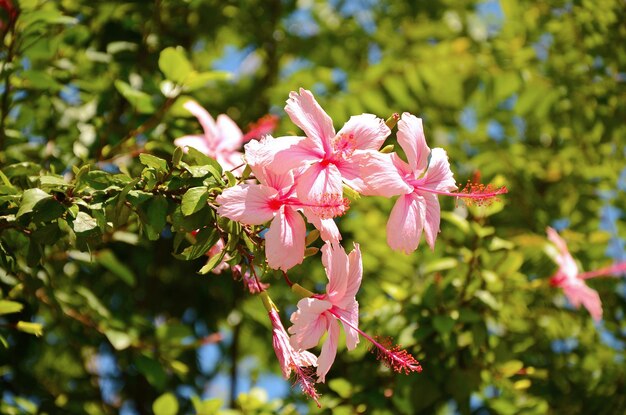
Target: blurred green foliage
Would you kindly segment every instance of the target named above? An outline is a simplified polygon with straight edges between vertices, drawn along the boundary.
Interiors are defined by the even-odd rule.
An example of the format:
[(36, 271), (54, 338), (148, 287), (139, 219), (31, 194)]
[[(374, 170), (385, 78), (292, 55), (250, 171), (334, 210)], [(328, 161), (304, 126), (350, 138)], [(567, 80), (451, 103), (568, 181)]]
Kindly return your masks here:
[[(422, 361), (424, 373), (396, 377), (362, 346), (352, 353), (340, 352), (322, 392), (322, 412), (339, 414), (492, 413), (623, 413), (626, 409), (625, 290), (618, 278), (589, 281), (603, 298), (604, 320), (596, 326), (585, 310), (573, 310), (547, 280), (556, 267), (545, 253), (544, 227), (564, 219), (570, 230), (563, 234), (584, 270), (609, 264), (606, 247), (626, 237), (626, 222), (618, 217), (609, 230), (601, 221), (608, 207), (625, 207), (626, 127), (626, 8), (621, 0), (497, 1), (445, 0), (429, 1), (156, 0), (152, 1), (22, 0), (7, 2), (21, 11), (14, 22), (7, 7), (1, 8), (0, 102), (0, 413), (199, 413), (298, 413), (319, 411), (294, 389), (270, 400), (262, 379), (280, 373), (271, 345), (271, 329), (259, 299), (247, 294), (229, 273), (196, 275), (206, 262), (203, 254), (218, 236), (209, 230), (190, 241), (179, 236), (216, 221), (199, 191), (221, 183), (221, 168), (198, 156), (174, 154), (173, 138), (200, 130), (181, 104), (192, 96), (215, 115), (226, 112), (243, 128), (270, 111), (283, 117), (276, 136), (298, 133), (281, 110), (290, 90), (310, 88), (339, 127), (352, 115), (370, 111), (384, 118), (406, 110), (423, 118), (429, 145), (445, 147), (460, 184), (480, 172), (483, 180), (510, 188), (501, 203), (487, 208), (470, 208), (442, 199), (442, 230), (434, 252), (423, 245), (410, 257), (388, 250), (384, 229), (392, 200), (361, 197), (339, 222), (346, 246), (358, 241), (363, 252), (364, 278), (358, 297), (364, 331), (393, 337)], [(290, 278), (311, 290), (325, 281), (318, 255), (291, 271)], [(275, 272), (263, 275), (286, 321), (297, 300)], [(218, 393), (220, 385), (243, 384), (242, 377), (257, 387), (239, 395), (234, 388)], [(201, 350), (216, 353), (211, 365)], [(283, 388), (265, 383), (270, 395)]]

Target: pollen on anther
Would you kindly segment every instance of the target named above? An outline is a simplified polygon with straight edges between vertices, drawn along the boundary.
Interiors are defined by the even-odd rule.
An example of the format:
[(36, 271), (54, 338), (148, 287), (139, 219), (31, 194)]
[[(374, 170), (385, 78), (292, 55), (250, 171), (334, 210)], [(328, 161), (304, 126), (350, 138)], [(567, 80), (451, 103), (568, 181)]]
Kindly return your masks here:
[(478, 206), (488, 206), (500, 200), (497, 196), (508, 193), (508, 189), (504, 186), (497, 188), (490, 184), (484, 184), (468, 180), (466, 184), (459, 192), (458, 198), (462, 199), (469, 206), (475, 205)]
[(324, 194), (317, 203), (313, 206), (311, 208), (314, 213), (322, 219), (328, 219), (343, 215), (349, 208), (349, 200), (341, 195), (339, 194)]

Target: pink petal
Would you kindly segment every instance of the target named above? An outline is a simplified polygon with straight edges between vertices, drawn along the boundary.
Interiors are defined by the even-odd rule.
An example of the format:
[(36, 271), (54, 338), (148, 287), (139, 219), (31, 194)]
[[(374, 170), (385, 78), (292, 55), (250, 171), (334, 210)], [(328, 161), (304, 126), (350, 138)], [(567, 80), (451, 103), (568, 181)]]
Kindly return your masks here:
[(293, 136), (274, 138), (267, 136), (262, 141), (251, 140), (245, 147), (246, 159), (254, 171), (254, 167), (258, 166), (262, 166), (272, 170), (278, 173), (282, 173), (305, 166), (316, 161), (322, 160), (324, 153), (321, 147), (317, 148), (307, 137), (297, 137)]
[(423, 197), (415, 193), (401, 196), (396, 202), (391, 212), (387, 225), (387, 240), (389, 245), (392, 249), (402, 251), (407, 254), (411, 253), (418, 247), (424, 223), (426, 212), (425, 201)]
[(568, 280), (576, 280), (579, 272), (577, 264), (571, 255), (569, 251), (566, 243), (553, 228), (549, 227), (546, 230), (549, 240), (554, 244), (555, 244), (559, 252), (555, 259), (559, 267), (558, 273), (561, 273), (561, 278), (564, 277)]
[[(349, 261), (348, 281), (346, 287), (346, 292), (345, 297), (353, 300), (361, 285), (363, 271), (362, 264), (361, 253), (359, 244), (354, 243), (354, 248), (352, 252), (348, 255)], [(342, 304), (341, 306), (343, 307), (346, 305)]]
[(451, 170), (446, 152), (440, 148), (436, 148), (431, 151), (431, 156), (427, 171), (422, 180), (424, 181), (424, 186), (439, 191), (449, 192), (456, 189), (457, 187)]
[(239, 149), (243, 143), (243, 134), (241, 130), (233, 120), (228, 116), (224, 114), (220, 114), (217, 118), (218, 141), (217, 146), (219, 149), (234, 150)]
[(333, 318), (329, 318), (327, 323), (327, 327), (329, 334), (322, 348), (318, 361), (318, 366), (317, 370), (318, 382), (325, 383), (325, 377), (333, 363), (336, 356), (339, 337), (339, 326), (337, 320)]
[[(391, 196), (409, 193), (413, 191), (413, 187), (408, 185), (404, 180), (400, 172), (394, 163), (392, 154), (385, 154), (377, 152), (366, 152), (361, 158), (360, 154), (357, 159), (360, 171), (359, 174), (365, 184), (365, 188), (361, 190), (362, 195), (391, 197)], [(406, 162), (400, 161), (406, 165)]]
[(217, 141), (218, 133), (217, 127), (211, 115), (199, 104), (195, 100), (190, 100), (185, 102), (183, 106), (186, 109), (196, 117), (203, 128), (206, 139), (212, 145), (210, 146), (215, 146)]
[(185, 136), (181, 137), (174, 140), (174, 144), (179, 147), (180, 147), (186, 152), (188, 151), (188, 147), (192, 147), (202, 153), (209, 156), (213, 156), (214, 154), (213, 149), (209, 145), (205, 137), (204, 136), (190, 135)]
[(546, 230), (547, 236), (548, 234), (548, 239), (555, 245), (561, 254), (565, 255), (569, 255), (569, 251), (566, 243), (554, 229), (550, 227), (547, 227)]
[(356, 329), (359, 325), (358, 319), (359, 305), (356, 300), (352, 299), (350, 303), (345, 306), (345, 308), (336, 310), (336, 311), (343, 319), (347, 320), (349, 325), (342, 321), (342, 323), (345, 333), (346, 339), (346, 346), (348, 350), (354, 350), (359, 342), (359, 334)]
[(335, 136), (335, 132), (331, 118), (327, 114), (319, 105), (310, 91), (301, 88), (299, 94), (291, 91), (285, 110), (294, 124), (301, 128), (309, 138), (323, 147), (327, 153), (330, 151), (331, 145), (330, 140)]
[(330, 218), (328, 219), (322, 219), (317, 215), (313, 213), (311, 209), (305, 208), (303, 212), (309, 223), (313, 224), (320, 232), (320, 236), (323, 241), (328, 242), (333, 242), (338, 243), (342, 238), (338, 228), (334, 220)]
[(243, 158), (243, 154), (237, 151), (218, 149), (215, 157), (218, 162), (224, 170), (232, 170), (239, 166), (239, 168), (233, 171), (239, 175), (243, 170), (243, 166), (244, 162)]
[(578, 280), (574, 283), (566, 284), (563, 286), (564, 292), (570, 302), (577, 308), (582, 304), (588, 311), (594, 320), (598, 321), (601, 320), (603, 312), (602, 307), (601, 300), (598, 293), (580, 280)]
[(294, 210), (288, 207), (282, 206), (272, 222), (268, 231), (265, 236), (266, 240), (266, 256), (269, 267), (273, 269), (281, 269), (285, 271), (302, 262), (304, 258), (306, 230), (305, 224), (301, 216)]
[(299, 301), (297, 305), (297, 311), (292, 314), (290, 319), (293, 324), (287, 331), (291, 334), (290, 343), (297, 349), (309, 349), (316, 346), (319, 340), (326, 330), (326, 319), (322, 314), (333, 306), (330, 302), (313, 298), (304, 298)]
[(222, 194), (216, 198), (216, 202), (220, 205), (217, 210), (218, 215), (250, 225), (259, 225), (271, 220), (274, 216), (274, 210), (270, 208), (269, 203), (277, 194), (276, 189), (261, 185), (239, 185), (225, 189)]
[(343, 134), (348, 135), (352, 135), (355, 141), (355, 148), (363, 150), (378, 150), (391, 132), (385, 123), (383, 119), (379, 118), (372, 114), (364, 114), (356, 116), (352, 116), (337, 134), (338, 136)]
[(430, 150), (426, 143), (422, 124), (422, 120), (409, 113), (405, 112), (398, 123), (398, 127), (397, 140), (405, 152), (410, 166), (413, 171), (423, 171), (426, 167), (428, 163), (428, 158)]
[(325, 268), (329, 282), (326, 287), (327, 299), (334, 305), (339, 306), (344, 299), (348, 282), (349, 259), (342, 246), (338, 244), (326, 243), (322, 248), (322, 262)]
[(322, 165), (321, 163), (315, 163), (306, 169), (297, 179), (297, 188), (298, 197), (304, 201), (313, 201), (320, 200), (325, 195), (341, 195), (343, 191), (342, 177), (337, 167), (333, 164)]
[(428, 244), (433, 250), (437, 236), (440, 230), (440, 207), (437, 196), (435, 194), (427, 193), (419, 193), (423, 196), (425, 204), (425, 216), (424, 227), (425, 237)]

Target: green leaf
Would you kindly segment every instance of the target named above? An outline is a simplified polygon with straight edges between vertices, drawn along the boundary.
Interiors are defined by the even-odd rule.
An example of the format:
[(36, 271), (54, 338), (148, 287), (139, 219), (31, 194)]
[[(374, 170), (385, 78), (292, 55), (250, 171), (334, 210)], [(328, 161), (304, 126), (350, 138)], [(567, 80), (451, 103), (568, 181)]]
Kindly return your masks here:
[(84, 233), (93, 231), (98, 228), (97, 221), (88, 214), (84, 212), (80, 211), (77, 215), (75, 220), (73, 222), (73, 229), (76, 234)]
[(39, 177), (40, 186), (43, 187), (53, 188), (60, 187), (73, 187), (72, 184), (66, 182), (62, 177), (58, 176), (47, 175)]
[(444, 334), (449, 333), (454, 329), (455, 322), (450, 316), (442, 315), (435, 315), (432, 320), (433, 326), (439, 333)]
[(192, 396), (191, 399), (194, 409), (197, 415), (214, 415), (218, 413), (224, 402), (219, 398), (214, 398), (203, 400), (196, 396)]
[(123, 81), (119, 80), (115, 80), (114, 84), (119, 93), (127, 100), (131, 103), (131, 104), (138, 112), (146, 114), (154, 113), (156, 109), (153, 104), (151, 96), (141, 91), (132, 88), (130, 85)]
[(226, 81), (232, 79), (232, 74), (228, 72), (222, 71), (201, 72), (192, 71), (188, 75), (184, 83), (184, 91), (191, 91), (205, 87), (209, 82), (218, 81)]
[(523, 362), (518, 360), (511, 360), (500, 365), (499, 365), (498, 369), (505, 378), (508, 378), (518, 373), (524, 366)]
[(352, 384), (348, 380), (341, 378), (336, 378), (329, 381), (328, 384), (329, 388), (334, 391), (342, 398), (347, 399), (351, 397), (352, 393)]
[(145, 376), (147, 381), (153, 386), (159, 390), (162, 390), (165, 386), (167, 379), (167, 375), (161, 364), (157, 361), (149, 357), (141, 355), (134, 362), (137, 370)]
[(16, 326), (17, 330), (39, 337), (43, 335), (43, 328), (42, 324), (29, 322), (19, 321)]
[(132, 339), (130, 335), (125, 332), (112, 329), (105, 330), (105, 334), (107, 338), (113, 347), (117, 350), (124, 350), (128, 348), (132, 343)]
[(123, 263), (119, 261), (113, 252), (109, 250), (103, 250), (98, 253), (97, 259), (99, 263), (121, 279), (123, 281), (130, 286), (134, 286), (136, 281), (132, 270)]
[(168, 79), (179, 84), (183, 84), (188, 76), (193, 71), (193, 67), (186, 57), (184, 48), (179, 46), (175, 47), (169, 47), (160, 52), (158, 63), (160, 69)]
[(9, 178), (34, 175), (38, 174), (41, 170), (42, 166), (35, 163), (29, 162), (22, 162), (20, 163), (16, 163), (3, 168), (3, 173)]
[(53, 197), (39, 188), (34, 188), (25, 190), (22, 196), (20, 207), (16, 215), (16, 219), (17, 218), (27, 213), (32, 212), (35, 206), (41, 201), (46, 199), (50, 199)]
[(226, 251), (224, 248), (220, 253), (209, 258), (209, 259), (205, 265), (198, 271), (198, 274), (204, 275), (208, 273), (214, 269), (217, 265), (221, 263), (224, 257), (225, 257)]
[(187, 147), (188, 149), (187, 155), (194, 161), (196, 165), (204, 166), (207, 165), (213, 167), (218, 173), (217, 177), (221, 177), (223, 171), (221, 165), (214, 159), (202, 153), (196, 149), (192, 147)]
[(207, 251), (216, 244), (219, 238), (219, 234), (215, 228), (204, 228), (196, 236), (196, 243), (186, 248), (179, 254), (174, 255), (176, 258), (184, 260), (192, 260), (206, 254)]
[(207, 204), (208, 198), (208, 189), (203, 186), (199, 187), (194, 187), (189, 189), (183, 196), (181, 205), (182, 213), (186, 216), (188, 216), (199, 211), (204, 208)]
[(23, 304), (17, 302), (5, 300), (0, 300), (0, 315), (20, 312), (23, 308)]
[(147, 153), (141, 153), (139, 156), (141, 164), (154, 168), (158, 171), (162, 171), (164, 172), (168, 170), (167, 161), (163, 159)]
[(156, 196), (147, 202), (146, 215), (146, 221), (144, 224), (144, 229), (147, 235), (150, 240), (157, 240), (166, 223), (167, 210), (168, 206), (167, 200), (162, 196)]
[(168, 392), (158, 397), (154, 402), (152, 406), (153, 411), (155, 415), (177, 415), (179, 407), (178, 402), (174, 394)]

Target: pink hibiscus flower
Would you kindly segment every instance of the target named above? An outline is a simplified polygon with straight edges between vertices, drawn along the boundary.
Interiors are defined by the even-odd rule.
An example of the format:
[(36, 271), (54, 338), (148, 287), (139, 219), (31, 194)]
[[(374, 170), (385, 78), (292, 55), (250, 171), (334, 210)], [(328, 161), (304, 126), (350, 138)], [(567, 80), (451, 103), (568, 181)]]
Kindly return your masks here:
[[(343, 326), (348, 350), (354, 350), (359, 342), (359, 334), (363, 336), (377, 348), (380, 356), (396, 371), (421, 371), (421, 365), (407, 352), (396, 347), (389, 349), (384, 346), (358, 328), (358, 311), (359, 307), (355, 297), (361, 283), (362, 273), (361, 253), (358, 244), (354, 243), (354, 250), (348, 255), (340, 245), (332, 243), (326, 243), (322, 249), (322, 261), (329, 281), (326, 287), (326, 293), (321, 295), (313, 295), (298, 301), (298, 310), (292, 314), (291, 319), (293, 325), (287, 331), (292, 334), (291, 343), (296, 349), (308, 349), (316, 346), (324, 333), (328, 331), (328, 336), (322, 348), (318, 361), (317, 375), (319, 382), (325, 382), (325, 377), (333, 363), (336, 356), (339, 336), (339, 320)], [(301, 291), (305, 290), (298, 286)]]
[(470, 184), (464, 191), (457, 193), (451, 192), (457, 188), (445, 150), (438, 148), (431, 149), (427, 146), (422, 125), (422, 120), (408, 113), (404, 113), (398, 123), (397, 141), (406, 153), (408, 164), (395, 153), (388, 155), (379, 153), (369, 157), (365, 165), (372, 173), (369, 179), (369, 186), (364, 193), (384, 196), (401, 195), (393, 207), (387, 225), (387, 242), (393, 249), (409, 253), (417, 249), (423, 230), (429, 246), (433, 249), (440, 228), (440, 207), (437, 195), (444, 195), (462, 198), (473, 203), (484, 203), (507, 191), (505, 187), (495, 190), (488, 186)]
[(298, 194), (305, 200), (318, 200), (329, 195), (342, 195), (344, 182), (357, 191), (365, 190), (367, 177), (363, 177), (364, 170), (360, 168), (367, 154), (375, 152), (379, 149), (390, 132), (384, 121), (371, 114), (354, 115), (337, 134), (331, 119), (319, 105), (310, 91), (301, 88), (299, 93), (291, 92), (285, 110), (293, 122), (304, 131), (307, 137), (283, 137), (265, 142), (265, 149), (260, 149), (259, 156), (264, 158), (264, 165), (279, 173), (303, 167), (302, 173), (298, 181)]
[(220, 205), (217, 210), (217, 214), (248, 225), (260, 225), (271, 220), (269, 231), (265, 234), (266, 246), (266, 255), (269, 266), (274, 269), (281, 269), (285, 271), (302, 262), (305, 248), (306, 226), (304, 221), (298, 212), (300, 208), (311, 218), (314, 224), (344, 213), (347, 207), (347, 201), (340, 197), (328, 198), (320, 202), (310, 203), (304, 203), (296, 195), (296, 186), (293, 173), (276, 174), (266, 168), (254, 168), (255, 174), (260, 184), (243, 184), (225, 189), (221, 195), (216, 198), (216, 202)]
[(622, 272), (626, 271), (626, 262), (619, 263), (593, 271), (580, 273), (577, 265), (570, 253), (565, 242), (552, 227), (548, 227), (546, 230), (549, 240), (557, 247), (558, 253), (555, 259), (559, 267), (556, 273), (551, 277), (550, 281), (551, 285), (562, 288), (569, 301), (577, 308), (582, 304), (588, 311), (594, 320), (598, 321), (601, 320), (603, 314), (601, 300), (597, 291), (586, 285), (585, 280), (593, 277), (616, 275)]
[(220, 114), (215, 121), (209, 113), (199, 104), (193, 100), (189, 100), (183, 106), (197, 118), (203, 129), (203, 135), (187, 135), (174, 140), (175, 145), (183, 148), (192, 147), (204, 154), (217, 160), (224, 169), (232, 169), (242, 164), (242, 153), (237, 150), (244, 144), (244, 135), (240, 129), (231, 118), (224, 114)]

